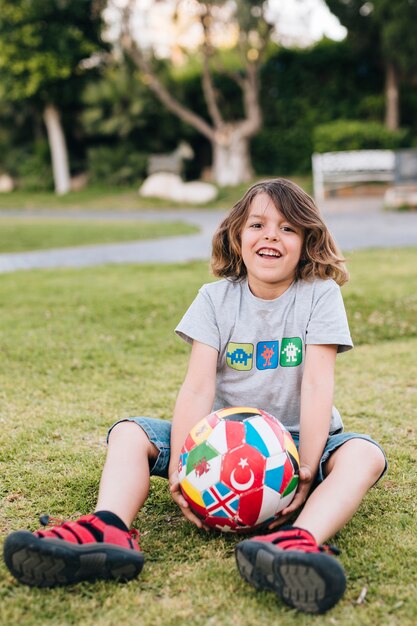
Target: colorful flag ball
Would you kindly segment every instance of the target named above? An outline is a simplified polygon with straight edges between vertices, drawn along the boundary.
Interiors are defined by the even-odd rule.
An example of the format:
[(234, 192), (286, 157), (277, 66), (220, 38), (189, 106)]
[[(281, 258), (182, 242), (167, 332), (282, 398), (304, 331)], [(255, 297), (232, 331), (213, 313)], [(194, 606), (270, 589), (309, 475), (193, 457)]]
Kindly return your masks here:
[(293, 499), (298, 484), (299, 464), (298, 452), (291, 435), (277, 418), (262, 410), (250, 407), (233, 407), (216, 411), (201, 420), (189, 433), (181, 451), (179, 466), (180, 487), (185, 498), (194, 512), (210, 527), (225, 532), (247, 532), (272, 522)]

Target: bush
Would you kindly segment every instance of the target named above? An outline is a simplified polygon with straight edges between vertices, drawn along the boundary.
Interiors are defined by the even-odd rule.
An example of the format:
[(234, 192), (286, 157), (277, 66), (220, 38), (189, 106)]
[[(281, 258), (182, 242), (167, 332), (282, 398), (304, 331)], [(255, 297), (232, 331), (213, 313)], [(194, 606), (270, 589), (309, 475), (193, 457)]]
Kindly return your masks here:
[(301, 174), (310, 170), (310, 156), (312, 152), (311, 129), (300, 125), (287, 128), (277, 127), (268, 127), (259, 132), (252, 142), (251, 152), (255, 171), (260, 174), (273, 175)]
[(54, 187), (49, 148), (47, 142), (39, 141), (34, 144), (5, 150), (0, 160), (0, 169), (10, 175), (16, 182), (18, 188), (28, 191), (52, 191)]
[(383, 125), (377, 122), (365, 122), (340, 119), (336, 121), (316, 126), (313, 133), (313, 144), (315, 152), (322, 152), (346, 150), (375, 149), (396, 149), (407, 146), (409, 142), (409, 133), (408, 129), (401, 129), (397, 131), (390, 131)]
[(88, 165), (88, 171), (92, 182), (113, 186), (136, 185), (140, 183), (146, 176), (146, 171), (148, 155), (137, 151), (129, 143), (121, 143), (114, 146), (107, 145), (90, 148), (87, 155)]

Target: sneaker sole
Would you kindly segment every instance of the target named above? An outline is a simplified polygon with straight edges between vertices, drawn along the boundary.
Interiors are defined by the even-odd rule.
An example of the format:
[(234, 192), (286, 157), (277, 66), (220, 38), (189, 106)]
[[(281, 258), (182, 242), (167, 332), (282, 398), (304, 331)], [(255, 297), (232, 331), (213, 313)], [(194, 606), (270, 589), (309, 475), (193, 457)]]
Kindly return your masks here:
[(272, 590), (288, 605), (298, 610), (308, 613), (324, 613), (333, 607), (343, 595), (346, 587), (346, 579), (342, 568), (335, 558), (322, 553), (307, 553), (299, 551), (282, 551), (264, 542), (258, 542), (251, 540), (245, 540), (237, 545), (235, 551), (237, 566), (242, 578), (259, 590)]
[(8, 536), (4, 545), (4, 560), (10, 571), (17, 580), (27, 585), (39, 587), (51, 587), (71, 584), (83, 581), (93, 581), (98, 579), (127, 581), (138, 576), (143, 567), (144, 557), (142, 553), (111, 544), (102, 544), (98, 543), (78, 545), (69, 543), (59, 539), (40, 538), (27, 531), (17, 531)]

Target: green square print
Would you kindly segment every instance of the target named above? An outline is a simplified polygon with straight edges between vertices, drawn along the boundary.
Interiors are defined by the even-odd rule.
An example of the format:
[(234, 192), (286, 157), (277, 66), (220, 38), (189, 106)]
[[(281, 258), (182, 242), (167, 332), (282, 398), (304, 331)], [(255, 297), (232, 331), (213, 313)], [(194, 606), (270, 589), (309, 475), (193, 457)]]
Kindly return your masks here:
[(290, 338), (283, 338), (282, 340), (280, 354), (280, 365), (283, 367), (294, 367), (300, 365), (302, 361), (302, 342), (301, 338), (297, 337)]

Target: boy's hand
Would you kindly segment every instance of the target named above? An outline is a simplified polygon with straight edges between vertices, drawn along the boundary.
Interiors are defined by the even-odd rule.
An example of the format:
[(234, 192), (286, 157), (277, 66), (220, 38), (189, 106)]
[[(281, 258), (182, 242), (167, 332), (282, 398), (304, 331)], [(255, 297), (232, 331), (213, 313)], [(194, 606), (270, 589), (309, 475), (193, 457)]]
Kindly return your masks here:
[(171, 495), (174, 501), (180, 508), (183, 514), (188, 520), (196, 525), (200, 529), (209, 530), (209, 527), (207, 526), (192, 512), (188, 503), (183, 496), (179, 485), (178, 472), (176, 471), (170, 475), (169, 479), (170, 489)]
[(290, 505), (283, 509), (280, 513), (278, 518), (268, 526), (268, 529), (272, 529), (285, 523), (290, 516), (304, 503), (312, 486), (313, 476), (311, 469), (307, 466), (301, 466), (299, 472), (299, 481), (296, 493)]

